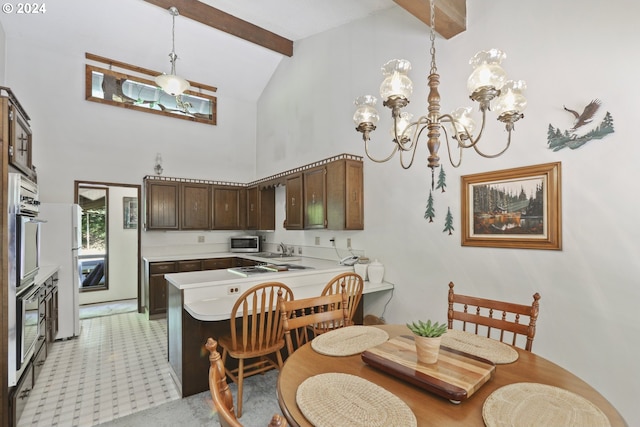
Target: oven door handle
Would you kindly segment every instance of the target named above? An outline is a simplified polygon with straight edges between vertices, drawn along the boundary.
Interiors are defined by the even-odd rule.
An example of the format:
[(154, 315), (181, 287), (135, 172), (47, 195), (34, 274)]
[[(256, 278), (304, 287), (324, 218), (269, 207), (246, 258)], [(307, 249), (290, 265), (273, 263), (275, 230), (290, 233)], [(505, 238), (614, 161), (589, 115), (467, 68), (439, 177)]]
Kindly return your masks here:
[(44, 220), (33, 217), (28, 220), (28, 222), (39, 224), (43, 223), (47, 223), (49, 221), (45, 220)]
[(33, 297), (37, 297), (37, 295), (40, 289), (40, 285), (32, 285), (32, 286), (28, 288), (22, 293), (17, 295), (21, 300), (26, 301), (30, 301), (36, 298)]

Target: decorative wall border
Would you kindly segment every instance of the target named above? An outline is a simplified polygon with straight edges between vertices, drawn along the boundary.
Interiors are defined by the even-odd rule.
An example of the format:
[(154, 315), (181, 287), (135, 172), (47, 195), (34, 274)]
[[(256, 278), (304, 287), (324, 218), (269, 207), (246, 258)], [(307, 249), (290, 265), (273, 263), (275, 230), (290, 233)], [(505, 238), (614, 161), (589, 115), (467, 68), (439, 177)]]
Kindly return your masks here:
[(349, 160), (362, 161), (364, 157), (352, 154), (344, 153), (295, 168), (247, 183), (230, 182), (226, 181), (196, 179), (186, 178), (168, 177), (157, 175), (146, 175), (143, 180), (149, 180), (173, 182), (186, 183), (197, 183), (214, 185), (243, 187), (247, 188), (259, 185), (266, 187), (282, 185), (285, 177), (317, 167), (328, 164), (335, 161), (342, 160)]

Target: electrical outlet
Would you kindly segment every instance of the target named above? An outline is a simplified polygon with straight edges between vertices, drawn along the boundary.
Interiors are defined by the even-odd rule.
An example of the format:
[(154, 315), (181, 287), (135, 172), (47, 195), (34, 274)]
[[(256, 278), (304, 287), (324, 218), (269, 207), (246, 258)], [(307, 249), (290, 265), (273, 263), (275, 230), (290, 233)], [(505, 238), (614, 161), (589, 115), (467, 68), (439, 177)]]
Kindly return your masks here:
[(234, 295), (239, 293), (239, 287), (237, 286), (231, 286), (227, 287), (227, 294), (230, 295)]
[(198, 238), (198, 243), (204, 243), (205, 241), (205, 236), (201, 235), (199, 235)]
[(315, 245), (320, 245), (320, 237), (315, 237)]
[(347, 238), (347, 248), (350, 249), (351, 249), (351, 238)]

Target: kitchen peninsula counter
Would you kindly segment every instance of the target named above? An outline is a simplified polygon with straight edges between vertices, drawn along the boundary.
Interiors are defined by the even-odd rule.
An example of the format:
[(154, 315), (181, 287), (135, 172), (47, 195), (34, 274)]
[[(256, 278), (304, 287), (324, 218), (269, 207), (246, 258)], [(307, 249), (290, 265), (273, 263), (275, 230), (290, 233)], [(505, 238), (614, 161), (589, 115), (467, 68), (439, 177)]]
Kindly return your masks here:
[[(324, 287), (332, 278), (341, 273), (353, 271), (353, 267), (340, 265), (337, 261), (303, 257), (297, 257), (273, 259), (260, 258), (246, 254), (225, 254), (218, 254), (219, 257), (234, 256), (275, 264), (294, 264), (312, 268), (306, 269), (261, 273), (244, 277), (226, 270), (213, 270), (166, 274), (168, 307), (167, 312), (168, 354), (173, 378), (181, 391), (182, 398), (208, 390), (208, 378), (206, 374), (209, 364), (208, 358), (203, 346), (209, 336), (215, 339), (230, 332), (230, 313), (235, 302), (241, 294), (256, 284), (272, 281), (282, 282), (291, 288), (295, 298), (303, 298), (320, 295)], [(393, 285), (385, 282), (378, 284), (365, 283), (362, 299), (355, 320), (362, 320), (363, 312), (363, 301), (368, 294), (394, 289)], [(195, 259), (192, 255), (183, 259)], [(157, 261), (157, 257), (148, 261)]]

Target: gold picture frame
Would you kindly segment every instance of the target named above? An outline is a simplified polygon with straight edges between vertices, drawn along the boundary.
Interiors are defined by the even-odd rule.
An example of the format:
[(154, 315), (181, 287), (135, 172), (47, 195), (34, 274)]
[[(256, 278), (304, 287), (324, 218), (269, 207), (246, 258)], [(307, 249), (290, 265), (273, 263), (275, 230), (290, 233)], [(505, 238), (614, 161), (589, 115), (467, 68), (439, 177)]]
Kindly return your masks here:
[(461, 178), (462, 246), (495, 247), (504, 248), (561, 250), (562, 246), (561, 223), (561, 162), (556, 162), (463, 176)]

